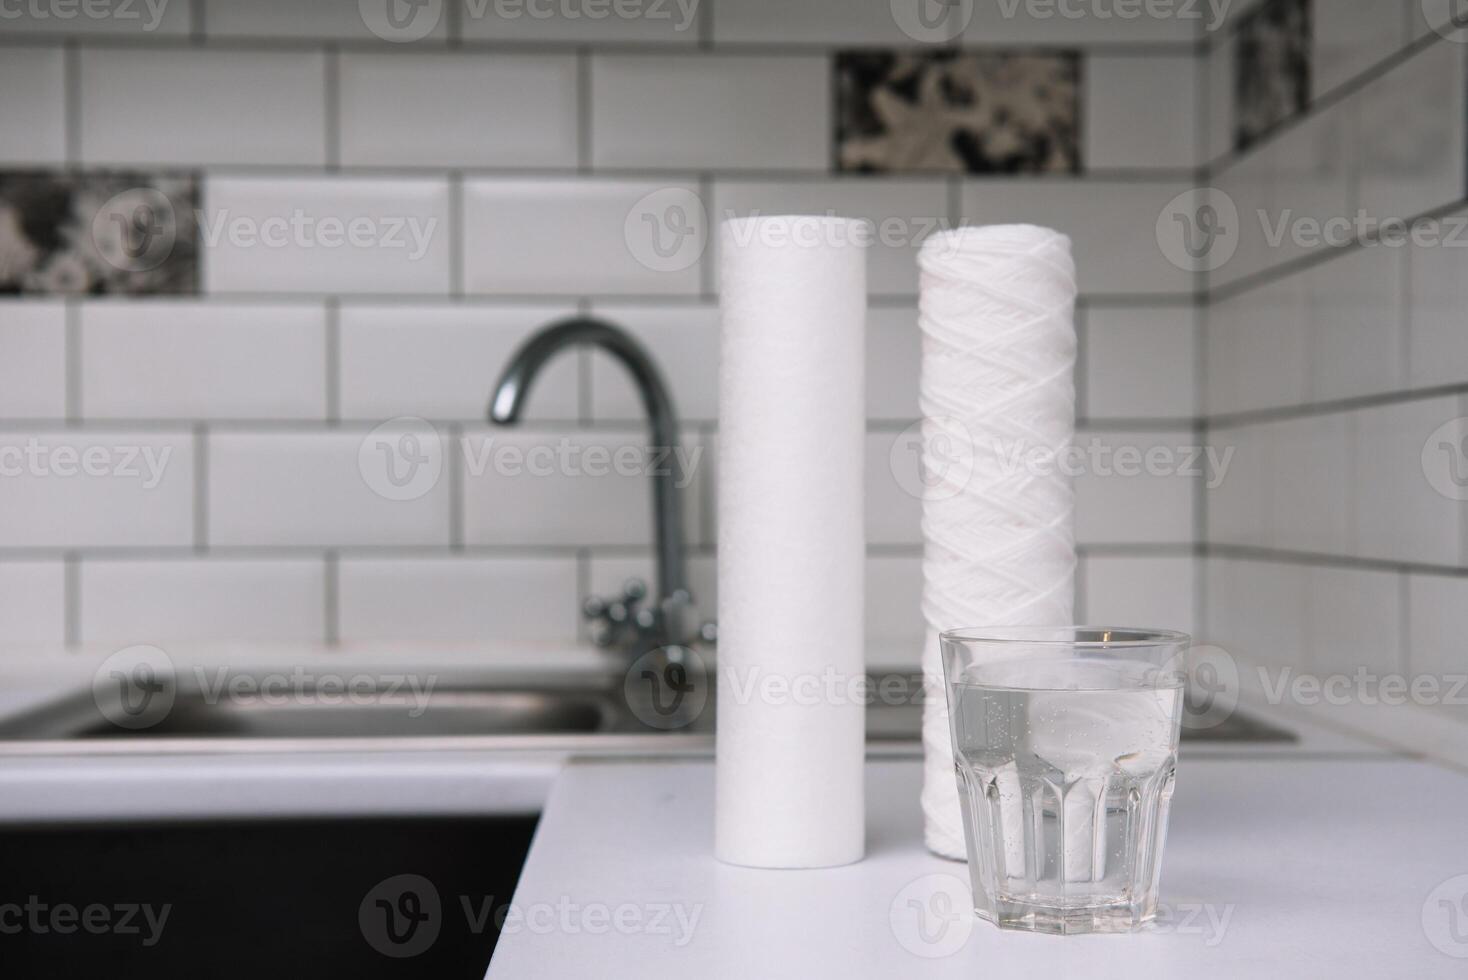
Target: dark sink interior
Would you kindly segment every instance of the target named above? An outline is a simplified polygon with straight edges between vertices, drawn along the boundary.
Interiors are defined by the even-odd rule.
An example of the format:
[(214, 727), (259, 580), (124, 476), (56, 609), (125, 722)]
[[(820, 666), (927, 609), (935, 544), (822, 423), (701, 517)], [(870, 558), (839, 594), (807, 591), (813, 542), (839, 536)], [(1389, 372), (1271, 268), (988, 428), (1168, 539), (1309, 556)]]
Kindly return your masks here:
[[(0, 929), (0, 975), (7, 979), (94, 977), (283, 980), (287, 978), (483, 978), (498, 935), (496, 912), (508, 905), (534, 829), (535, 817), (511, 818), (298, 821), (14, 829), (0, 830), (0, 927), (35, 913), (44, 928)], [(90, 906), (106, 907), (108, 926), (88, 930), (81, 925)], [(92, 911), (94, 927), (101, 926), (103, 911)], [(140, 907), (152, 908), (155, 929)], [(77, 909), (72, 922), (61, 909)]]

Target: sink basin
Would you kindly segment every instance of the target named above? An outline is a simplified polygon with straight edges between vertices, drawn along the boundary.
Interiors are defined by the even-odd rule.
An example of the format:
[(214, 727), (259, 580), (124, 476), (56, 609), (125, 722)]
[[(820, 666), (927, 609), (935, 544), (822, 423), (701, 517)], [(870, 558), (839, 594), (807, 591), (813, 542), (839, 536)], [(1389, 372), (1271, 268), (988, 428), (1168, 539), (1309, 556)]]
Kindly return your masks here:
[[(89, 690), (0, 723), (0, 741), (17, 740), (20, 751), (25, 742), (78, 740), (119, 748), (128, 743), (159, 749), (204, 741), (241, 747), (269, 743), (284, 747), (297, 740), (386, 740), (426, 745), (430, 739), (497, 738), (507, 747), (543, 737), (658, 736), (662, 734), (712, 736), (716, 699), (707, 692), (700, 709), (678, 725), (649, 725), (639, 718), (654, 720), (647, 710), (636, 710), (627, 703), (619, 678), (598, 673), (559, 687), (525, 684), (503, 688), (462, 685), (401, 694), (385, 701), (346, 698), (341, 692), (298, 691), (290, 697), (237, 699), (208, 696), (193, 687), (181, 687), (165, 717), (147, 728), (119, 728), (101, 714)], [(922, 712), (920, 679), (906, 676), (908, 697), (874, 701), (866, 710), (867, 741), (892, 747), (915, 746), (920, 739)], [(1241, 743), (1294, 741), (1293, 734), (1237, 713), (1222, 724), (1203, 729), (1184, 727), (1185, 740)]]
[[(590, 733), (608, 728), (614, 713), (610, 702), (597, 696), (561, 692), (501, 690), (435, 690), (418, 702), (408, 696), (395, 703), (341, 701), (340, 696), (324, 699), (307, 696), (299, 700), (237, 702), (225, 698), (210, 702), (198, 694), (181, 693), (166, 717), (154, 726), (128, 733), (137, 737), (238, 738), (387, 738)], [(100, 720), (75, 734), (79, 737), (112, 737), (121, 733), (111, 723)]]

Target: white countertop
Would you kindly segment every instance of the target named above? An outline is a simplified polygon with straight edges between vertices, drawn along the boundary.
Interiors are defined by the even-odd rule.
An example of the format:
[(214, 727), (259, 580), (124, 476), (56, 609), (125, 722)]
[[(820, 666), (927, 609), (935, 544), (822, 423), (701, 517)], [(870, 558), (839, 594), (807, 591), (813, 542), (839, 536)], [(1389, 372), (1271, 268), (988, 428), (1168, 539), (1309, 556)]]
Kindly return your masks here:
[[(912, 900), (939, 911), (936, 891), (967, 886), (964, 867), (929, 855), (921, 846), (917, 762), (872, 762), (868, 770), (868, 856), (857, 865), (819, 871), (762, 871), (722, 865), (712, 857), (713, 766), (705, 762), (657, 763), (573, 762), (554, 785), (512, 905), (515, 909), (488, 971), (489, 980), (584, 977), (693, 980), (799, 978), (1020, 977), (1353, 978), (1460, 978), (1468, 974), (1468, 959), (1450, 957), (1429, 941), (1423, 916), (1443, 916), (1433, 889), (1468, 870), (1468, 776), (1410, 760), (1312, 756), (1251, 761), (1195, 758), (1181, 764), (1163, 875), (1162, 900), (1173, 916), (1147, 933), (1123, 936), (1056, 937), (1003, 933), (961, 911), (956, 919), (931, 918), (926, 941), (902, 914)], [(1455, 947), (1442, 933), (1437, 941), (1468, 957), (1468, 941)]]

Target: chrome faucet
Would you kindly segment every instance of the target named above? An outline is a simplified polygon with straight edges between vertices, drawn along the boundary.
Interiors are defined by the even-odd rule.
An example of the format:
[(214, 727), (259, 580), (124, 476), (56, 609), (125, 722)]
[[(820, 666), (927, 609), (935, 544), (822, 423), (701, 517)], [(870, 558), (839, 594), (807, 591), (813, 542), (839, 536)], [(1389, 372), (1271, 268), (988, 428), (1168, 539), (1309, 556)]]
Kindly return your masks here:
[[(681, 501), (674, 467), (679, 459), (678, 424), (673, 401), (657, 367), (643, 347), (623, 329), (592, 317), (578, 316), (549, 325), (532, 336), (514, 353), (498, 382), (487, 413), (491, 423), (511, 426), (520, 420), (531, 385), (545, 363), (564, 348), (590, 344), (609, 352), (631, 373), (649, 419), (651, 447), (668, 455), (662, 466), (652, 468), (653, 508), (657, 573), (656, 592), (652, 608), (639, 608), (647, 588), (637, 581), (627, 583), (620, 599), (590, 598), (582, 611), (593, 624), (593, 640), (601, 647), (621, 646), (635, 656), (650, 649), (689, 641), (687, 621), (693, 608), (685, 576)], [(705, 626), (699, 635), (712, 640), (712, 628)]]

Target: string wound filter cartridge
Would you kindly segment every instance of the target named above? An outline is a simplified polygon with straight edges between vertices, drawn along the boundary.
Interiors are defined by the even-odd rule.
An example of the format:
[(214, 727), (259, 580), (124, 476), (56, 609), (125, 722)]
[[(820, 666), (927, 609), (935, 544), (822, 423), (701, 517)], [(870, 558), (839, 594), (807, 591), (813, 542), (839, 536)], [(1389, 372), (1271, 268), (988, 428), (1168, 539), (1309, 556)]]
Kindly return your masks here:
[(922, 796), (927, 847), (943, 857), (964, 860), (965, 849), (938, 639), (940, 631), (958, 628), (1072, 624), (1075, 569), (1072, 484), (1058, 458), (1073, 442), (1075, 421), (1075, 270), (1069, 238), (1050, 229), (1026, 225), (964, 227), (930, 236), (920, 250), (920, 326), (923, 348), (921, 370), (924, 615), (928, 627), (922, 658), (925, 686), (923, 737), (925, 766)]

